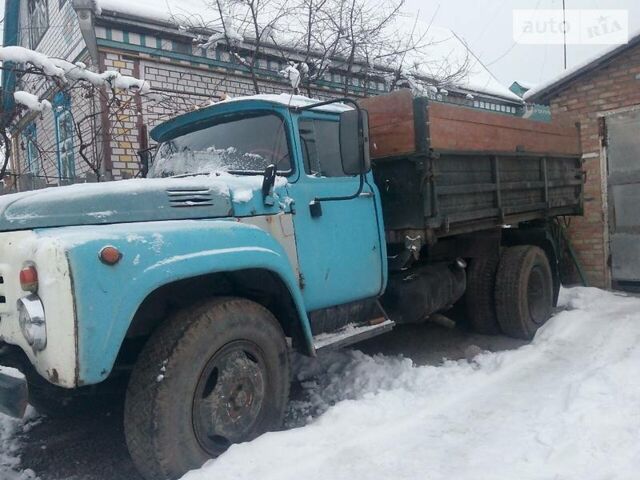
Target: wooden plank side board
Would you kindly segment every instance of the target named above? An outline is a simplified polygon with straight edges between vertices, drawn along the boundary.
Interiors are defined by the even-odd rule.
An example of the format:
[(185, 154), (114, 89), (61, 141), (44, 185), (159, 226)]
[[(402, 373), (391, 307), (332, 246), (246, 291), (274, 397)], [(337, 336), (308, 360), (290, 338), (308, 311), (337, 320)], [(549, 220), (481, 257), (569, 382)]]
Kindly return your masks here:
[(527, 152), (577, 155), (581, 154), (578, 130), (575, 126), (557, 122), (545, 123), (496, 113), (479, 111), (470, 108), (434, 102), (430, 102), (428, 108), (430, 139), (430, 147), (435, 150), (513, 152), (520, 149)]
[(416, 129), (414, 107), (417, 101), (409, 89), (403, 89), (391, 93), (359, 100), (360, 105), (369, 112), (370, 145), (371, 157), (375, 159), (401, 157), (416, 153), (417, 140), (415, 136), (427, 132), (429, 136), (426, 143), (430, 149), (441, 151), (513, 152), (518, 151), (547, 154), (580, 155), (579, 132), (575, 125), (555, 121), (548, 123), (502, 114), (428, 100), (426, 117), (428, 124), (425, 128)]
[(369, 112), (370, 150), (372, 159), (414, 154), (416, 144), (413, 105), (413, 96), (409, 90), (403, 89), (389, 94), (366, 98), (359, 101), (360, 105)]

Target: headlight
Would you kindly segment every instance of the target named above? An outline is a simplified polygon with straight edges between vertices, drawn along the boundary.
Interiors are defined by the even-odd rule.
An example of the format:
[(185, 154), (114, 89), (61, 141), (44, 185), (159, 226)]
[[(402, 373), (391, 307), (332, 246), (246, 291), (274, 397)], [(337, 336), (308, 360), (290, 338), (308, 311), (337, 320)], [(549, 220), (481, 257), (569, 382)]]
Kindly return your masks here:
[(39, 351), (43, 350), (46, 346), (47, 342), (47, 337), (44, 308), (40, 299), (35, 293), (21, 298), (16, 302), (19, 314), (19, 322), (22, 333), (28, 343), (32, 346), (34, 350)]

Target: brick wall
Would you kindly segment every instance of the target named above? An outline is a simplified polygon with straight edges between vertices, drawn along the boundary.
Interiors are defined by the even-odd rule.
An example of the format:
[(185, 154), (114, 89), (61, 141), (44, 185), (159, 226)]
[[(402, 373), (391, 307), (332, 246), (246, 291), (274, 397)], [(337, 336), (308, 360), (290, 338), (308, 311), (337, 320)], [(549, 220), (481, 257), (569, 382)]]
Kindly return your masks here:
[(603, 146), (599, 128), (600, 118), (618, 110), (640, 105), (640, 47), (635, 47), (620, 55), (607, 65), (596, 70), (585, 74), (573, 81), (551, 99), (550, 105), (553, 116), (580, 122), (580, 129), (585, 171), (588, 175), (585, 187), (585, 213), (583, 218), (573, 218), (570, 229), (571, 239), (579, 258), (585, 269), (590, 283), (595, 286), (609, 287), (608, 251), (606, 193), (606, 150)]

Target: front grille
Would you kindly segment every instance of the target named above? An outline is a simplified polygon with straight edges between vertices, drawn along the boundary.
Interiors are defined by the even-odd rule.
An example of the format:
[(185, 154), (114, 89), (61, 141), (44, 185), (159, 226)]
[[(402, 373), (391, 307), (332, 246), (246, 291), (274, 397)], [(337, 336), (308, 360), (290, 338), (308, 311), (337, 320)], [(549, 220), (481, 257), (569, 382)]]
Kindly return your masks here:
[(5, 282), (5, 278), (8, 278), (7, 273), (9, 269), (9, 266), (5, 264), (0, 264), (0, 313), (5, 313), (8, 311), (7, 306), (8, 301), (7, 298), (7, 290), (8, 286)]
[(189, 207), (212, 206), (213, 202), (212, 194), (210, 189), (174, 189), (166, 191), (169, 199), (170, 207)]

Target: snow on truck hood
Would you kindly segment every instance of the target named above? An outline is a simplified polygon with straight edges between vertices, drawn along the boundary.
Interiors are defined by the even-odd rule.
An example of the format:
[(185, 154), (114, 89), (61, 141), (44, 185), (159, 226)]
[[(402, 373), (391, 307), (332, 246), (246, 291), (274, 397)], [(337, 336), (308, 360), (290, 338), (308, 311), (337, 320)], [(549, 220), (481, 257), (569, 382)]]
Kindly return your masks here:
[[(237, 215), (239, 210), (247, 210), (259, 215), (263, 209), (261, 192), (262, 176), (237, 176), (224, 173), (178, 178), (138, 179), (57, 187), (0, 196), (0, 232), (38, 228), (79, 225), (87, 225), (186, 219), (226, 217)], [(286, 180), (278, 176), (276, 184), (276, 196), (285, 197)], [(276, 209), (286, 208), (288, 202), (276, 203)]]

